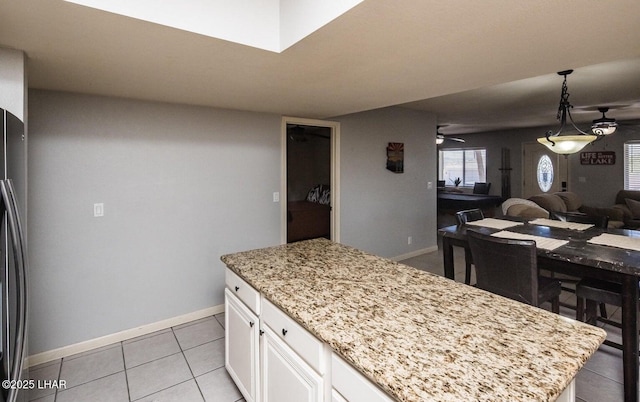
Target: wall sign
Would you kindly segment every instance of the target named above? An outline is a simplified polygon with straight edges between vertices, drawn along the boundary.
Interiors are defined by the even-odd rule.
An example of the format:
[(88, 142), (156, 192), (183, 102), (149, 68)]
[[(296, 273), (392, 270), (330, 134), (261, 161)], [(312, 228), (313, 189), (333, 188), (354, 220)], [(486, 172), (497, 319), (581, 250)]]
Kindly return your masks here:
[(596, 152), (580, 152), (580, 161), (582, 165), (614, 165), (615, 163), (616, 156), (614, 151), (600, 151)]
[(395, 173), (403, 173), (404, 169), (404, 143), (393, 143), (389, 142), (387, 149), (387, 157), (386, 168), (391, 171)]

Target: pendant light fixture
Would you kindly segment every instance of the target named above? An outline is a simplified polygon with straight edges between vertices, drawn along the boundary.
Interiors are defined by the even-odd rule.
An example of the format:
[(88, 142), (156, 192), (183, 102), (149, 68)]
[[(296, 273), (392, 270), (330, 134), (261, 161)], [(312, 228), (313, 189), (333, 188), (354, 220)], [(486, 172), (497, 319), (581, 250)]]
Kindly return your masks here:
[(598, 119), (593, 120), (592, 125), (592, 132), (597, 135), (608, 135), (612, 134), (616, 131), (617, 125), (616, 120), (612, 118), (606, 118), (605, 113), (610, 109), (607, 107), (599, 107), (598, 110), (602, 113), (602, 117)]
[[(537, 139), (539, 143), (544, 145), (553, 152), (560, 154), (570, 154), (578, 152), (585, 146), (598, 138), (596, 135), (589, 134), (579, 129), (575, 124), (572, 118), (570, 110), (573, 106), (569, 103), (569, 95), (567, 85), (567, 75), (571, 74), (573, 70), (558, 71), (558, 75), (564, 76), (560, 101), (557, 116), (561, 123), (560, 128), (555, 134), (551, 130), (546, 133), (545, 136)], [(567, 116), (577, 134), (561, 135), (566, 126), (567, 120)]]

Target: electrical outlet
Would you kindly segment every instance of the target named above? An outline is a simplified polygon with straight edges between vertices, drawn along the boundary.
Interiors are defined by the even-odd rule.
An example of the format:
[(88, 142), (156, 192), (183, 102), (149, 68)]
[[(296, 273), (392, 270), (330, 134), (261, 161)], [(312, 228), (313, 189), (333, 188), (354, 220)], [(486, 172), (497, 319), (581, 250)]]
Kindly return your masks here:
[(427, 189), (432, 189), (433, 187), (433, 181), (432, 183), (431, 181), (427, 183)]
[(278, 192), (274, 192), (273, 195), (273, 200), (274, 204), (275, 202), (279, 202), (280, 200), (280, 193)]
[(407, 242), (408, 240), (408, 245), (411, 245), (412, 243), (412, 236), (409, 236)]

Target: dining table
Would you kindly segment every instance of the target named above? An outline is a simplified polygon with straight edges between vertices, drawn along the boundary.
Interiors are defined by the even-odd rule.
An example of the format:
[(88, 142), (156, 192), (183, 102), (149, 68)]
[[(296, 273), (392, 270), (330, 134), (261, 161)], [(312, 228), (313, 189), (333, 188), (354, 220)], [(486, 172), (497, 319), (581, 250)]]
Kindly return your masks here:
[(582, 226), (565, 222), (544, 219), (526, 220), (511, 217), (497, 218), (487, 218), (462, 225), (455, 225), (441, 228), (437, 231), (442, 245), (445, 277), (455, 279), (453, 246), (468, 248), (467, 231), (472, 230), (491, 235), (502, 237), (536, 240), (538, 263), (539, 268), (581, 278), (590, 278), (614, 282), (621, 284), (622, 294), (621, 308), (622, 312), (622, 340), (625, 401), (638, 401), (639, 380), (638, 339), (638, 318), (640, 266), (640, 231), (621, 229), (604, 229), (589, 225)]

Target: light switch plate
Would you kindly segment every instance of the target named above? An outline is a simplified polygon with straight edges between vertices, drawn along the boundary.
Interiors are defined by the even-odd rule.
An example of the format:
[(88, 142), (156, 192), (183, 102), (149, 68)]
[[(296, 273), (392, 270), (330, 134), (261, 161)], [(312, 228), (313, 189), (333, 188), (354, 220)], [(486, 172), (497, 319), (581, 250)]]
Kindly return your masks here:
[(104, 203), (94, 203), (94, 217), (103, 217), (104, 215)]

